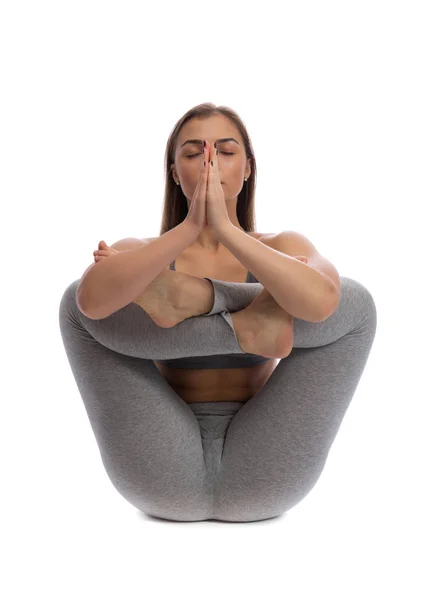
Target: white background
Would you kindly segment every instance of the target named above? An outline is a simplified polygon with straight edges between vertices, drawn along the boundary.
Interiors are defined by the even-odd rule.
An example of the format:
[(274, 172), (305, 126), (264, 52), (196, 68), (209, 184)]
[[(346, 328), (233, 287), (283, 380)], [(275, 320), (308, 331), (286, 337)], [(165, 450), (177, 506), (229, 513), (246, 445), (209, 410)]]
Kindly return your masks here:
[[(0, 11), (0, 116), (2, 256), (2, 391), (1, 596), (7, 600), (23, 599), (190, 598), (342, 599), (423, 598), (424, 492), (424, 409), (423, 238), (425, 99), (424, 87), (425, 48), (423, 3), (410, 1), (234, 2), (178, 2), (174, 4), (131, 2), (18, 2), (3, 2)], [(358, 280), (372, 292), (377, 307), (378, 329), (368, 363), (318, 483), (304, 500), (281, 518), (252, 523), (170, 522), (150, 519), (121, 497), (108, 479), (61, 340), (57, 311), (65, 287), (84, 273), (101, 238), (110, 244), (124, 237), (153, 237), (159, 235), (165, 179), (164, 160), (166, 141), (175, 123), (188, 109), (203, 102), (229, 106), (241, 116), (252, 139), (258, 167), (256, 198), (257, 231), (300, 230), (343, 275)]]

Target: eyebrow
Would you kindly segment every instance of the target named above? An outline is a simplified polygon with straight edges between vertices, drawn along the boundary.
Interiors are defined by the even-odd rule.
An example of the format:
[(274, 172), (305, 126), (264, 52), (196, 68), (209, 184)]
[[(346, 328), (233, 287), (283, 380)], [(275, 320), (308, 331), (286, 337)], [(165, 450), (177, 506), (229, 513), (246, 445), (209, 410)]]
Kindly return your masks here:
[[(203, 141), (199, 139), (189, 139), (184, 142), (181, 146), (182, 147), (187, 144), (191, 143), (194, 144), (198, 144), (202, 145)], [(221, 138), (216, 140), (217, 143), (231, 141), (233, 141), (240, 145), (235, 138), (231, 137), (226, 137), (228, 138)]]

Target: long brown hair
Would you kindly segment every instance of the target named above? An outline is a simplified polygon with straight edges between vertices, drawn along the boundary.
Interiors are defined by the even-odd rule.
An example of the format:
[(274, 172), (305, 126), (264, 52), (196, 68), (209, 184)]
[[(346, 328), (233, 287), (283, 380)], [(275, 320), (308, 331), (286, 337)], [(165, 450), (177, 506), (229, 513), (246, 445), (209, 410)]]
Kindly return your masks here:
[(220, 114), (228, 118), (234, 123), (242, 137), (247, 158), (251, 158), (251, 173), (249, 179), (245, 181), (241, 192), (238, 196), (236, 211), (238, 220), (242, 228), (248, 232), (256, 230), (254, 207), (256, 176), (256, 162), (251, 142), (247, 130), (240, 117), (231, 108), (224, 106), (217, 106), (211, 103), (203, 103), (192, 108), (181, 117), (172, 130), (167, 143), (165, 157), (165, 166), (166, 180), (160, 236), (175, 227), (185, 219), (188, 213), (187, 201), (180, 187), (175, 182), (172, 176), (171, 164), (175, 163), (175, 153), (178, 134), (185, 123), (192, 118), (207, 118), (214, 115)]

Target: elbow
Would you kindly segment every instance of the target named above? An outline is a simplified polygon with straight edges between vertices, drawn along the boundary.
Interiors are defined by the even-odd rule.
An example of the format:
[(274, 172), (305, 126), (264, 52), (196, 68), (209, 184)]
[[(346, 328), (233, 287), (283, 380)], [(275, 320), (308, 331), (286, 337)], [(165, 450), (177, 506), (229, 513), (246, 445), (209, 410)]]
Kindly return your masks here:
[(340, 300), (340, 295), (335, 289), (329, 296), (326, 303), (324, 303), (325, 308), (322, 311), (319, 317), (316, 322), (322, 322), (326, 320), (336, 311), (339, 306)]
[(81, 286), (82, 281), (80, 281), (76, 291), (76, 303), (79, 310), (83, 315), (88, 316), (86, 311), (85, 304), (82, 293)]
[(110, 316), (119, 310), (120, 310), (120, 307), (111, 310), (110, 306), (100, 306), (96, 305), (95, 307), (91, 306), (84, 302), (77, 292), (76, 303), (78, 308), (82, 314), (86, 317), (91, 320), (99, 320), (104, 319)]
[(76, 303), (79, 310), (85, 317), (91, 320), (98, 320), (103, 319), (109, 316), (113, 311), (109, 311), (105, 310), (109, 307), (99, 305), (99, 302), (93, 302), (93, 299), (90, 300), (90, 294), (87, 293), (87, 284), (82, 280), (85, 278), (82, 278), (77, 288), (76, 293)]
[(83, 296), (81, 292), (77, 288), (76, 297), (76, 303), (79, 310), (86, 318), (93, 320), (98, 320), (110, 315), (105, 315), (99, 316), (98, 312), (94, 311), (90, 309), (85, 301)]
[(86, 317), (90, 319), (94, 320), (92, 315), (90, 311), (88, 311), (85, 304), (82, 300), (81, 294), (77, 293), (79, 292), (77, 290), (76, 301), (77, 307), (80, 312)]
[(105, 314), (105, 315), (93, 312), (82, 307), (77, 303), (77, 305), (81, 313), (87, 318), (91, 320), (98, 320), (103, 319), (110, 315)]

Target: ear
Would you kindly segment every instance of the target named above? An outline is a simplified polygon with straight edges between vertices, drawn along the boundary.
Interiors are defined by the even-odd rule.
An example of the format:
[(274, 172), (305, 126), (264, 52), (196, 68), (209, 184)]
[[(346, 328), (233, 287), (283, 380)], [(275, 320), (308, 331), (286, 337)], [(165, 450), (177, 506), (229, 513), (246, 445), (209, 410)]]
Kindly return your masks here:
[(245, 169), (245, 173), (244, 177), (248, 179), (251, 174), (251, 158), (250, 158), (248, 159), (247, 160), (247, 164)]

